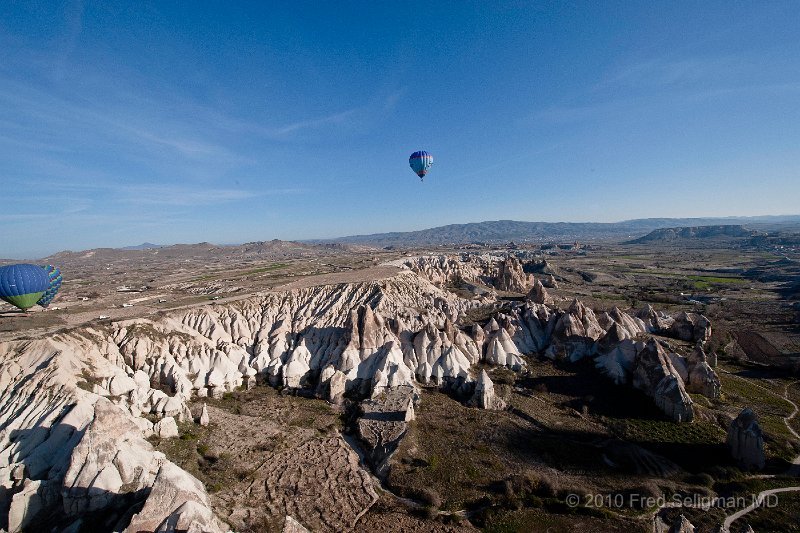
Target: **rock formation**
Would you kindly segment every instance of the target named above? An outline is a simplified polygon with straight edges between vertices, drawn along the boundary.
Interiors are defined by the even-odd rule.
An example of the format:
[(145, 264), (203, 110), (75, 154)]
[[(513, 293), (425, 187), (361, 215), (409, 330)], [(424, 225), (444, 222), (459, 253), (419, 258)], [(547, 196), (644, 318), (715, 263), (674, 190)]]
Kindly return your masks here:
[[(666, 331), (701, 341), (711, 332), (704, 316), (687, 314), (673, 320), (652, 310), (634, 317), (618, 308), (598, 316), (576, 299), (565, 312), (548, 305), (543, 285), (537, 283), (532, 294), (540, 301), (515, 302), (495, 311), (491, 319), (477, 323), (463, 320), (468, 311), (487, 303), (461, 298), (427, 281), (434, 278), (444, 282), (467, 278), (479, 283), (500, 283), (507, 291), (528, 292), (530, 279), (516, 258), (423, 261), (415, 263), (428, 280), (408, 270), (384, 279), (310, 287), (262, 294), (230, 304), (175, 310), (156, 320), (138, 319), (58, 333), (44, 340), (0, 341), (0, 483), (10, 498), (9, 530), (35, 529), (43, 517), (58, 512), (59, 527), (77, 523), (86, 512), (103, 512), (105, 529), (125, 529), (124, 521), (139, 509), (129, 527), (218, 531), (220, 525), (208, 506), (208, 498), (196, 479), (171, 464), (144, 439), (153, 434), (166, 438), (178, 436), (178, 423), (193, 419), (187, 403), (193, 398), (219, 397), (239, 387), (249, 388), (257, 381), (315, 393), (335, 404), (346, 397), (364, 400), (358, 434), (373, 452), (372, 460), (379, 468), (399, 442), (413, 413), (417, 386), (428, 385), (452, 390), (485, 409), (503, 408), (485, 371), (474, 382), (471, 371), (479, 362), (520, 371), (526, 366), (523, 354), (537, 353), (568, 358), (595, 357), (596, 366), (620, 384), (629, 381), (652, 397), (656, 404), (676, 421), (690, 421), (694, 412), (680, 373), (686, 376), (687, 387), (712, 397), (719, 392), (719, 379), (697, 353), (688, 359), (668, 354), (655, 340), (645, 345), (640, 338), (650, 331)], [(336, 496), (358, 504), (336, 527), (346, 528), (377, 497), (348, 447), (338, 439), (308, 445), (304, 452), (322, 473), (326, 457), (338, 457), (353, 491)], [(294, 507), (289, 498), (275, 491), (274, 516), (292, 515), (314, 530), (320, 513)], [(276, 483), (300, 473), (281, 472), (279, 464), (267, 466)], [(208, 412), (204, 407), (199, 423), (208, 423)]]
[(201, 426), (207, 426), (210, 422), (210, 418), (208, 412), (207, 407), (205, 403), (203, 403), (203, 404), (200, 416), (198, 422)]
[(688, 381), (686, 384), (687, 391), (700, 394), (712, 399), (720, 397), (721, 389), (721, 383), (716, 373), (706, 361), (700, 361), (689, 366), (688, 375)]
[(173, 417), (165, 417), (154, 425), (153, 431), (158, 437), (163, 439), (172, 438), (177, 438), (179, 435), (178, 427)]
[(650, 396), (661, 410), (676, 422), (690, 422), (694, 417), (693, 403), (685, 389), (683, 381), (659, 342), (651, 338), (642, 350), (637, 353), (634, 363), (632, 385)]
[(671, 318), (666, 316), (662, 313), (657, 312), (652, 306), (648, 304), (636, 313), (636, 317), (644, 322), (649, 332), (660, 332), (666, 330), (672, 322)]
[(497, 410), (503, 410), (506, 406), (504, 401), (496, 396), (493, 383), (484, 369), (482, 369), (476, 382), (474, 393), (468, 404), (484, 409)]
[(732, 422), (728, 430), (727, 444), (733, 457), (743, 469), (748, 469), (760, 470), (764, 468), (765, 464), (764, 439), (755, 413), (749, 408), (745, 408)]
[(555, 278), (552, 274), (548, 274), (547, 276), (543, 278), (541, 282), (544, 287), (551, 289), (558, 289), (558, 284)]
[[(108, 389), (122, 383), (131, 388), (131, 383), (119, 378), (126, 373), (123, 357), (98, 330), (87, 329), (71, 334), (59, 334), (46, 340), (18, 343), (0, 343), (0, 410), (5, 430), (0, 435), (3, 449), (0, 482), (13, 495), (9, 513), (9, 531), (36, 530), (41, 520), (56, 521), (65, 527), (71, 524), (78, 528), (85, 513), (96, 513), (103, 518), (95, 527), (106, 530), (127, 530), (130, 511), (142, 506), (139, 516), (150, 515), (155, 527), (167, 520), (180, 525), (194, 523), (204, 531), (222, 531), (206, 500), (205, 493), (199, 482), (155, 452), (143, 436), (152, 424), (136, 416), (139, 411), (131, 406), (150, 393), (138, 384), (122, 396), (113, 396)], [(148, 503), (164, 492), (175, 494), (170, 506), (163, 501), (156, 505)], [(189, 484), (197, 489), (192, 497), (182, 489)], [(164, 413), (163, 406), (154, 406), (155, 411)], [(180, 414), (184, 409), (180, 406), (174, 409)]]
[(172, 463), (166, 461), (158, 471), (152, 488), (144, 506), (140, 512), (134, 515), (124, 533), (137, 533), (143, 531), (200, 531), (209, 533), (222, 532), (227, 530), (212, 513), (203, 485), (195, 478)]
[(498, 290), (515, 292), (520, 293), (527, 293), (533, 280), (533, 276), (525, 273), (520, 262), (516, 257), (511, 256), (500, 262), (496, 279), (495, 286)]
[(526, 297), (535, 303), (540, 304), (551, 305), (553, 304), (553, 300), (543, 285), (539, 280), (534, 280), (533, 287)]
[(365, 400), (361, 405), (363, 414), (358, 421), (358, 434), (369, 452), (369, 459), (376, 474), (382, 476), (387, 473), (389, 466), (389, 461), (406, 432), (409, 422), (415, 418), (414, 403), (419, 401), (419, 395), (413, 386), (403, 386), (384, 392), (378, 397)]
[(709, 340), (712, 334), (710, 321), (705, 316), (693, 313), (682, 312), (675, 316), (673, 321), (669, 328), (670, 335), (682, 340), (696, 342), (698, 341), (705, 342)]

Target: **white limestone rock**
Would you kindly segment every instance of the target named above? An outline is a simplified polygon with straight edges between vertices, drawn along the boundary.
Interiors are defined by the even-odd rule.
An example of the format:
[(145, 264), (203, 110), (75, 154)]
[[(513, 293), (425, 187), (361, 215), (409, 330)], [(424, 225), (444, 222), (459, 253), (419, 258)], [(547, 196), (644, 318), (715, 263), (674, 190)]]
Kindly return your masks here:
[(179, 435), (177, 424), (173, 417), (166, 417), (154, 425), (154, 431), (157, 436), (162, 439), (177, 438)]
[(498, 366), (505, 366), (514, 371), (519, 371), (525, 366), (525, 362), (511, 338), (506, 330), (498, 327), (488, 335), (486, 343), (486, 350), (485, 359), (486, 363)]
[(311, 533), (311, 532), (291, 516), (287, 515), (284, 522), (282, 533)]
[(539, 280), (534, 280), (533, 287), (530, 292), (527, 293), (527, 298), (537, 304), (551, 305), (554, 303), (553, 299), (549, 294), (546, 289), (543, 285)]
[(709, 398), (714, 399), (719, 398), (721, 393), (721, 383), (719, 377), (707, 362), (703, 361), (690, 365), (688, 379), (686, 386), (687, 391), (701, 394)]
[(611, 347), (605, 352), (595, 357), (595, 366), (604, 374), (610, 378), (617, 384), (625, 384), (630, 380), (630, 376), (634, 366), (635, 359), (639, 349), (636, 343), (630, 339), (623, 339)]
[(43, 480), (34, 480), (26, 479), (23, 485), (23, 489), (12, 496), (8, 516), (8, 532), (13, 533), (24, 531), (31, 522), (40, 513), (46, 509), (47, 505), (41, 490), (46, 486), (47, 482)]
[(201, 531), (205, 533), (222, 533), (227, 530), (212, 513), (208, 499), (201, 482), (172, 463), (166, 461), (158, 470), (150, 493), (141, 511), (133, 516), (124, 533), (137, 533), (143, 531), (165, 532), (178, 531)]
[(528, 292), (533, 282), (533, 276), (524, 272), (521, 262), (515, 257), (510, 256), (499, 263), (497, 276), (494, 284), (498, 290), (515, 292), (524, 294)]
[(484, 409), (495, 410), (500, 410), (505, 409), (506, 405), (504, 401), (496, 396), (493, 383), (484, 369), (482, 369), (476, 382), (474, 393), (468, 404)]

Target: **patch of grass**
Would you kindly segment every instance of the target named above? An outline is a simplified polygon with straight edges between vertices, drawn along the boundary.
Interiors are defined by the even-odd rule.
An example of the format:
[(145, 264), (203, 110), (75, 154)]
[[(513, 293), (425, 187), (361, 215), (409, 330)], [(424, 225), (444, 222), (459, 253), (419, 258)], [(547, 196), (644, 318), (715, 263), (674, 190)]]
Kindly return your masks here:
[(287, 263), (276, 263), (263, 267), (251, 270), (239, 275), (235, 276), (235, 277), (251, 275), (278, 270), (290, 265)]
[(800, 492), (793, 492), (779, 493), (777, 496), (777, 506), (773, 507), (765, 506), (748, 514), (745, 520), (750, 524), (754, 531), (770, 531), (793, 532), (800, 532)]
[(617, 300), (622, 301), (627, 300), (627, 297), (623, 295), (611, 293), (605, 293), (593, 292), (591, 294), (593, 298), (601, 300)]
[(783, 398), (778, 390), (771, 392), (767, 389), (757, 385), (748, 379), (721, 372), (719, 375), (722, 387), (723, 400), (732, 400), (732, 403), (741, 403), (754, 408), (759, 415), (771, 414), (782, 417), (787, 416), (793, 411), (791, 404)]
[(608, 426), (621, 438), (627, 440), (665, 457), (689, 471), (698, 472), (714, 465), (728, 464), (731, 460), (725, 445), (727, 434), (718, 424), (702, 420), (696, 420), (690, 423), (679, 423), (664, 419), (631, 419), (617, 419)]
[(685, 277), (693, 281), (706, 283), (727, 284), (744, 284), (749, 283), (749, 280), (739, 277), (704, 276), (700, 275), (690, 275)]
[(273, 264), (243, 272), (236, 273), (229, 270), (222, 270), (214, 271), (208, 274), (191, 279), (190, 282), (193, 283), (223, 278), (228, 279), (232, 279), (282, 269), (290, 265), (287, 263), (273, 263)]
[(627, 419), (616, 423), (615, 428), (621, 433), (621, 437), (636, 442), (677, 443), (684, 444), (697, 444), (720, 443), (724, 442), (726, 437), (725, 432), (716, 424), (703, 421), (696, 421), (692, 423), (678, 423), (667, 420)]

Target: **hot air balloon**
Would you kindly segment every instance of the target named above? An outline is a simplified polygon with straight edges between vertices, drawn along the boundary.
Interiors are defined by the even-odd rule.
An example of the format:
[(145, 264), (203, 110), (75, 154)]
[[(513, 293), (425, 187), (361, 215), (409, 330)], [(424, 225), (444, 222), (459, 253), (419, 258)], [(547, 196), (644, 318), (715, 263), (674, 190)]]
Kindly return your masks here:
[(43, 268), (47, 274), (49, 279), (49, 287), (36, 303), (44, 308), (47, 308), (59, 290), (63, 279), (60, 269), (52, 265), (47, 265), (41, 268)]
[(425, 151), (417, 151), (410, 155), (409, 162), (411, 168), (420, 178), (422, 180), (432, 165), (433, 161), (433, 156)]
[(50, 287), (50, 280), (46, 271), (40, 266), (28, 264), (17, 264), (0, 267), (0, 298), (24, 311), (33, 306)]

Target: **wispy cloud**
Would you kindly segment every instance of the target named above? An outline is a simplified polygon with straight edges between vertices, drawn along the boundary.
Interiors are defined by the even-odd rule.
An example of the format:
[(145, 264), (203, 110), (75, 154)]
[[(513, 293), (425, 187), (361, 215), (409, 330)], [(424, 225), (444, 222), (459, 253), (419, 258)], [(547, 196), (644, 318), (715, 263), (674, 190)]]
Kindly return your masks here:
[(207, 188), (199, 188), (188, 186), (156, 185), (138, 185), (134, 186), (126, 186), (118, 188), (116, 198), (119, 202), (141, 205), (199, 206), (205, 206), (233, 202), (261, 197), (302, 194), (307, 191), (301, 188), (267, 189), (257, 192), (235, 189)]
[(682, 58), (658, 57), (639, 62), (624, 65), (612, 71), (597, 85), (602, 88), (624, 86), (633, 87), (672, 87), (676, 85), (685, 85), (706, 82), (721, 81), (735, 77), (747, 71), (749, 65), (742, 57), (724, 56), (716, 57), (694, 57)]
[(621, 116), (628, 116), (663, 110), (671, 104), (709, 99), (713, 100), (726, 95), (749, 94), (768, 94), (796, 92), (800, 87), (800, 77), (794, 81), (772, 80), (762, 74), (759, 61), (747, 56), (710, 56), (677, 58), (669, 56), (660, 56), (641, 61), (628, 63), (609, 70), (598, 82), (582, 91), (537, 111), (532, 117), (534, 121), (544, 121), (552, 123), (566, 123), (588, 121), (600, 118), (616, 119)]
[(349, 118), (353, 116), (359, 109), (355, 108), (320, 118), (299, 121), (272, 129), (262, 130), (270, 136), (282, 136), (305, 129), (313, 129), (328, 125), (343, 124)]
[(0, 221), (13, 223), (17, 222), (21, 222), (35, 220), (39, 220), (49, 218), (49, 215), (42, 213), (21, 213), (19, 214), (0, 214)]
[(253, 127), (251, 123), (239, 126), (257, 132), (269, 138), (281, 139), (305, 130), (318, 130), (326, 128), (353, 129), (371, 125), (393, 111), (398, 103), (406, 92), (404, 87), (381, 98), (376, 98), (363, 105), (330, 114), (325, 116), (297, 121), (282, 126), (264, 127), (266, 126)]

